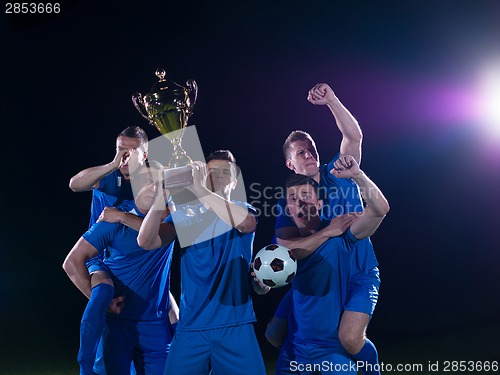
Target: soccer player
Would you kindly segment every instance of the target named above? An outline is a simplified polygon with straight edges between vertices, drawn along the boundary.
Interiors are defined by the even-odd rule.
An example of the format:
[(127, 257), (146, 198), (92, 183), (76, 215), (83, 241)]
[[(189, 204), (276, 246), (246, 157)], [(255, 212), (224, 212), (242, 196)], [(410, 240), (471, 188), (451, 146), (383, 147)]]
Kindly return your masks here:
[[(341, 156), (335, 163), (332, 172), (339, 178), (350, 178), (360, 186), (367, 206), (363, 213), (356, 217), (345, 233), (331, 238), (313, 251), (306, 248), (296, 248), (292, 250), (298, 260), (296, 276), (292, 283), (293, 299), (293, 315), (292, 320), (296, 324), (292, 334), (288, 335), (280, 354), (277, 367), (277, 374), (301, 373), (306, 370), (308, 365), (316, 365), (314, 369), (326, 373), (356, 373), (339, 339), (339, 325), (348, 295), (350, 284), (351, 253), (359, 241), (373, 234), (389, 210), (388, 202), (376, 185), (359, 169), (359, 165), (352, 156)], [(318, 185), (316, 181), (306, 176), (298, 174), (290, 177), (286, 183), (287, 210), (297, 226), (300, 237), (306, 239), (329, 225), (328, 221), (322, 220), (319, 213), (323, 203), (318, 197)], [(361, 363), (361, 369), (378, 370), (370, 364)]]
[(164, 373), (177, 375), (208, 374), (211, 368), (214, 374), (248, 374), (265, 375), (265, 368), (252, 323), (255, 319), (249, 287), (249, 268), (256, 225), (255, 210), (248, 204), (231, 200), (231, 194), (236, 185), (236, 162), (231, 152), (219, 149), (208, 156), (206, 165), (200, 161), (192, 163), (194, 182), (190, 189), (199, 201), (198, 205), (178, 207), (163, 223), (159, 213), (152, 210), (146, 216), (140, 230), (138, 240), (143, 248), (154, 248), (167, 245), (177, 236), (190, 234), (187, 243), (181, 243), (181, 284), (180, 317)]
[[(326, 105), (330, 110), (342, 135), (340, 151), (329, 163), (320, 166), (319, 155), (314, 141), (308, 133), (301, 131), (293, 131), (282, 145), (287, 167), (296, 173), (305, 175), (315, 180), (319, 185), (321, 198), (323, 199), (322, 215), (327, 219), (332, 219), (332, 223), (337, 220), (348, 220), (342, 214), (363, 211), (363, 206), (357, 185), (351, 180), (339, 178), (329, 172), (338, 158), (350, 154), (359, 165), (361, 158), (362, 133), (357, 121), (343, 105), (328, 85), (323, 83), (313, 87), (308, 93), (308, 101), (315, 105)], [(340, 341), (346, 350), (354, 359), (374, 365), (378, 363), (378, 354), (374, 345), (366, 336), (366, 330), (377, 302), (380, 283), (378, 264), (370, 239), (367, 238), (357, 243), (351, 255), (351, 276), (345, 310), (340, 321), (339, 332)], [(290, 248), (300, 247), (315, 250), (331, 236), (323, 229), (306, 238), (301, 238), (296, 225), (285, 212), (285, 203), (282, 199), (279, 204), (282, 210), (276, 221), (276, 235), (278, 243)]]
[[(120, 223), (97, 222), (80, 238), (69, 253), (64, 263), (63, 267), (74, 284), (89, 299), (92, 292), (92, 281), (86, 266), (86, 262), (104, 251), (108, 253), (103, 262), (107, 267), (118, 296), (112, 300), (106, 318), (106, 327), (103, 339), (104, 359), (107, 375), (122, 375), (130, 372), (132, 360), (137, 374), (158, 374), (163, 372), (171, 340), (171, 334), (168, 319), (170, 307), (169, 279), (173, 243), (150, 251), (140, 248), (137, 242), (138, 231), (140, 223), (140, 218), (134, 228)], [(156, 195), (157, 183), (153, 177), (161, 168), (160, 163), (150, 162), (145, 165), (138, 167), (132, 176), (138, 191), (133, 201), (124, 202), (119, 208), (123, 212), (143, 218), (150, 209)]]
[(98, 219), (100, 214), (105, 207), (117, 206), (122, 202), (126, 200), (133, 200), (133, 194), (130, 182), (130, 175), (131, 169), (143, 164), (147, 157), (148, 151), (148, 139), (147, 135), (143, 129), (137, 126), (130, 126), (119, 133), (116, 139), (116, 154), (111, 162), (101, 165), (88, 168), (81, 171), (70, 179), (69, 186), (74, 192), (92, 191), (91, 215), (90, 220), (89, 227), (93, 225)]
[[(147, 158), (148, 144), (148, 137), (144, 130), (137, 126), (130, 126), (119, 133), (116, 139), (116, 153), (112, 161), (105, 164), (84, 169), (70, 179), (69, 187), (75, 192), (79, 192), (92, 190), (91, 214), (89, 224), (89, 228), (96, 223), (103, 211), (110, 217), (113, 212), (109, 208), (134, 199), (130, 181), (130, 166), (142, 165)], [(105, 313), (114, 295), (113, 283), (108, 270), (102, 260), (103, 252), (87, 262), (88, 271), (91, 276), (92, 292), (82, 317), (80, 328), (80, 346), (78, 356), (81, 375), (106, 374), (100, 345), (100, 341), (105, 323)], [(138, 217), (129, 215), (122, 211), (117, 211), (115, 219), (127, 224), (129, 220), (136, 221)]]

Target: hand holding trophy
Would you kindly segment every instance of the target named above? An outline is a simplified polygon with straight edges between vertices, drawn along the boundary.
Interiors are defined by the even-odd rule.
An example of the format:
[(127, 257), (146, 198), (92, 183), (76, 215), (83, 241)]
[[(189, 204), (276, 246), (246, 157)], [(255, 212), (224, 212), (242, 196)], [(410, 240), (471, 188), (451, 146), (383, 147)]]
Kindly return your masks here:
[(198, 90), (197, 83), (193, 80), (187, 80), (186, 88), (172, 81), (165, 80), (166, 72), (162, 69), (157, 69), (155, 75), (160, 79), (152, 88), (148, 94), (144, 95), (137, 93), (132, 96), (132, 100), (134, 105), (141, 115), (157, 128), (160, 133), (169, 139), (174, 149), (172, 156), (166, 168), (163, 172), (163, 184), (165, 188), (185, 187), (193, 184), (192, 169), (186, 165), (192, 162), (192, 161), (183, 149), (181, 143), (188, 120), (192, 113), (196, 101)]

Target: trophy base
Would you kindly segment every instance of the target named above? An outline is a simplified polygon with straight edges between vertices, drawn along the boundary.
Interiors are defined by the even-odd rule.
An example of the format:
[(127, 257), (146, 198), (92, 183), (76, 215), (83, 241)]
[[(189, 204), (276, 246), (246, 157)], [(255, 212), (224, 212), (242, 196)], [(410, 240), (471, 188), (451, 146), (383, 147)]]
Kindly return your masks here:
[(164, 169), (162, 173), (163, 177), (163, 187), (169, 189), (173, 188), (177, 188), (189, 186), (193, 184), (193, 179), (192, 168), (189, 166), (182, 166), (184, 167), (170, 168)]

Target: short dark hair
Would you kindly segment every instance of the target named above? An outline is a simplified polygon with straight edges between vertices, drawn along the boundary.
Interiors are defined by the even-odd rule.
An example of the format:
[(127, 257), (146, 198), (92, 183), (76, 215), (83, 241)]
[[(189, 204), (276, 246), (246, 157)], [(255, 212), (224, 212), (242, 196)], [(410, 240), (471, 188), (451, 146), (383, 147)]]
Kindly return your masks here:
[(310, 185), (313, 187), (317, 197), (319, 198), (319, 185), (315, 180), (310, 177), (300, 174), (293, 174), (288, 177), (285, 183), (285, 188), (286, 190), (291, 187), (298, 186), (306, 185)]
[(145, 151), (147, 151), (148, 147), (148, 137), (146, 133), (141, 127), (137, 126), (129, 126), (120, 132), (117, 136), (117, 138), (120, 137), (136, 138), (140, 140), (140, 144), (144, 150)]
[(206, 163), (210, 162), (212, 160), (225, 160), (230, 162), (234, 164), (236, 164), (236, 160), (233, 154), (228, 150), (218, 150), (211, 153), (210, 153), (206, 159)]
[(145, 168), (146, 169), (151, 170), (159, 170), (163, 168), (163, 165), (159, 162), (155, 160), (150, 160), (146, 159), (144, 164), (140, 165), (133, 173), (133, 175), (139, 175), (140, 173), (144, 173)]
[(163, 168), (163, 166), (160, 162), (156, 160), (152, 160), (146, 159), (145, 162), (146, 167), (150, 169), (154, 169), (158, 170)]
[(316, 146), (314, 141), (310, 135), (310, 134), (304, 131), (300, 130), (294, 130), (296, 131), (292, 131), (286, 139), (283, 145), (283, 153), (286, 161), (289, 157), (289, 150), (292, 144), (293, 143), (300, 140), (308, 140), (316, 150)]

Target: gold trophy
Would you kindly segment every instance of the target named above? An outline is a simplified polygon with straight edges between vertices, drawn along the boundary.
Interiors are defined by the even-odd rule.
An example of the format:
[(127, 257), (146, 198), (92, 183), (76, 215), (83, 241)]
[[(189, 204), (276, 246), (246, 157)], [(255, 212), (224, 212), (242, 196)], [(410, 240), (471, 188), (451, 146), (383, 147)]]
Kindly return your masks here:
[(139, 93), (132, 95), (132, 100), (134, 105), (141, 115), (149, 121), (164, 136), (169, 139), (174, 149), (172, 156), (163, 173), (163, 184), (165, 188), (184, 187), (193, 183), (192, 168), (185, 166), (192, 161), (183, 149), (181, 143), (188, 120), (192, 113), (196, 101), (198, 90), (197, 83), (193, 80), (187, 80), (186, 88), (172, 81), (165, 80), (166, 72), (162, 69), (158, 69), (155, 73), (159, 80), (152, 88), (150, 92), (144, 96)]

